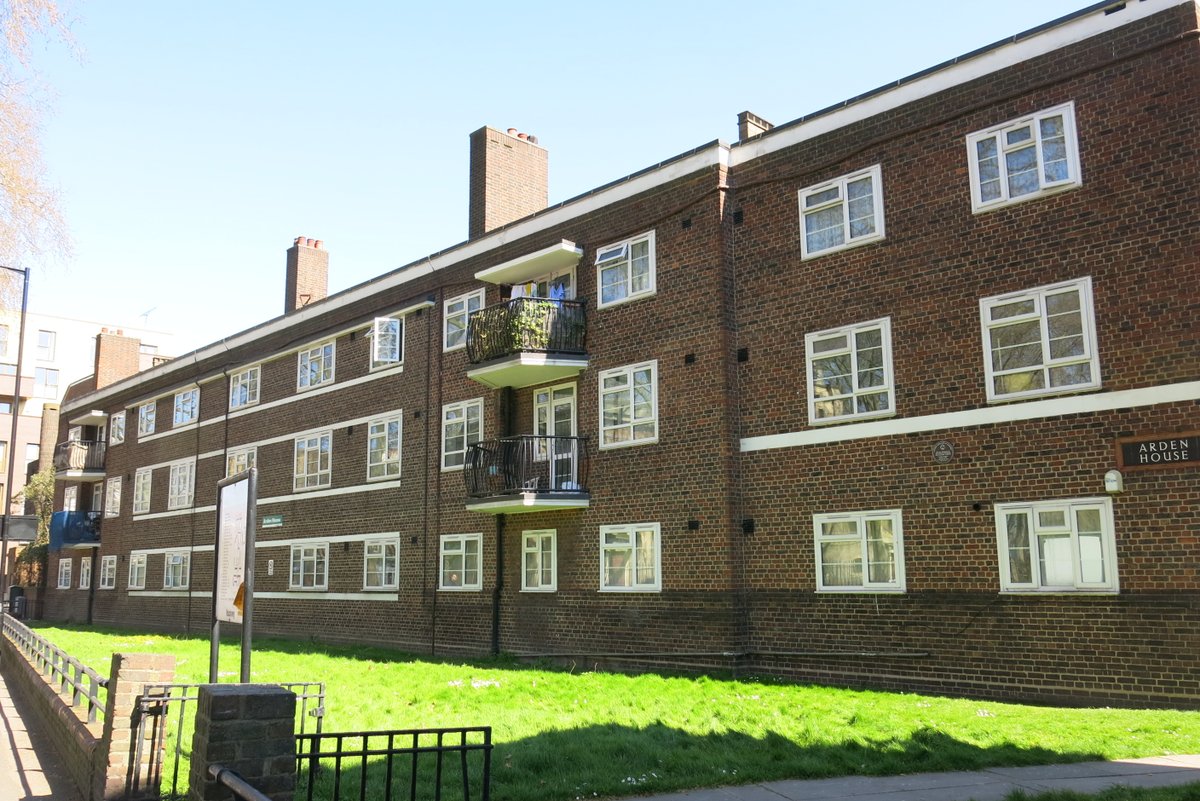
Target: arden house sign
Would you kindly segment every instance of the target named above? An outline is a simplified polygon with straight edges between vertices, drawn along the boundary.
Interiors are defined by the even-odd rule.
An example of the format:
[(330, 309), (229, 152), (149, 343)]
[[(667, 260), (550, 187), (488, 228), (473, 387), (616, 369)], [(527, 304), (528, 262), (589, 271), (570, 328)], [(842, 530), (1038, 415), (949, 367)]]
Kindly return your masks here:
[(1116, 452), (1118, 467), (1126, 470), (1200, 466), (1200, 431), (1187, 433), (1162, 435), (1152, 437), (1128, 437), (1118, 439)]

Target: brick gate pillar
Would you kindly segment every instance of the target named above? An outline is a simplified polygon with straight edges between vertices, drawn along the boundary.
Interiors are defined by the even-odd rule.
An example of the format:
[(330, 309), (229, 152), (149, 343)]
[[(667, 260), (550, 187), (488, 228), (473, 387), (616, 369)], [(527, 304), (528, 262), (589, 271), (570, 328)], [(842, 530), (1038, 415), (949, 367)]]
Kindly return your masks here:
[[(134, 774), (130, 769), (136, 751), (134, 739), (137, 700), (145, 684), (169, 684), (174, 680), (175, 656), (162, 654), (118, 654), (112, 656), (102, 735), (95, 752), (93, 766), (93, 798), (107, 801), (126, 798), (128, 786)], [(147, 742), (141, 750), (141, 776), (145, 776), (152, 750)]]
[(275, 685), (214, 684), (200, 687), (192, 749), (189, 796), (189, 801), (221, 801), (234, 798), (233, 794), (210, 775), (209, 766), (216, 764), (235, 772), (249, 784), (276, 801), (292, 801), (295, 782), (295, 716), (296, 698), (295, 693)]

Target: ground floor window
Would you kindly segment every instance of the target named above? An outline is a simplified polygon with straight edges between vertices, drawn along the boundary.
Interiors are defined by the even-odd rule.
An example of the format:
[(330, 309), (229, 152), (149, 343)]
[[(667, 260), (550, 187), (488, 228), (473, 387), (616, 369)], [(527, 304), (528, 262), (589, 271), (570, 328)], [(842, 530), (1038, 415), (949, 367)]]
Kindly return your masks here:
[(814, 526), (817, 591), (901, 591), (905, 590), (902, 532), (902, 517), (900, 509), (814, 515)]
[(398, 589), (398, 549), (397, 542), (393, 540), (368, 542), (364, 543), (364, 589), (372, 590)]
[(186, 552), (170, 552), (165, 555), (164, 574), (164, 589), (179, 590), (188, 588), (190, 577), (190, 554)]
[(996, 504), (995, 511), (998, 538), (1001, 590), (1013, 592), (1040, 592), (1089, 591), (1114, 592), (1118, 591), (1112, 505), (1110, 497), (1070, 500)]
[(78, 584), (78, 588), (82, 590), (90, 589), (91, 584), (92, 564), (91, 559), (87, 557), (83, 557), (80, 561), (80, 571)]
[(604, 526), (600, 527), (600, 546), (601, 564), (600, 591), (629, 591), (656, 592), (661, 589), (660, 550), (660, 523), (643, 523), (630, 525)]
[(141, 590), (145, 589), (147, 558), (146, 554), (131, 554), (129, 558), (128, 587), (129, 590)]
[(109, 555), (101, 557), (100, 568), (100, 578), (99, 589), (114, 589), (116, 585), (117, 567), (117, 555)]
[(72, 564), (73, 560), (69, 559), (60, 559), (58, 566), (58, 576), (57, 589), (69, 589), (71, 586), (73, 569)]
[(297, 590), (327, 590), (328, 572), (328, 543), (314, 543), (312, 544), (296, 544), (291, 546), (291, 569), (288, 589)]
[(523, 532), (522, 558), (523, 562), (522, 581), (522, 590), (533, 592), (552, 592), (556, 590), (556, 530), (531, 530)]
[(439, 590), (482, 590), (481, 572), (480, 568), (482, 536), (479, 532), (472, 534), (454, 534), (442, 535), (440, 542), (440, 567)]

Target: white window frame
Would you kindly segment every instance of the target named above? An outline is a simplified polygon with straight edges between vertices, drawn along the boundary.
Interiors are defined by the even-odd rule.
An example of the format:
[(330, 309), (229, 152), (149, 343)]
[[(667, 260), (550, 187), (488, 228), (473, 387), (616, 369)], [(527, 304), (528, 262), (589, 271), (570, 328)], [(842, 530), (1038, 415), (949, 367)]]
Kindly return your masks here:
[(253, 446), (229, 449), (226, 455), (225, 476), (228, 477), (255, 467), (256, 463), (257, 447)]
[[(1108, 496), (1048, 501), (1003, 503), (994, 506), (998, 550), (1001, 592), (1035, 594), (1058, 593), (1082, 593), (1115, 594), (1119, 592), (1118, 572), (1112, 499)], [(1098, 533), (1099, 542), (1091, 550), (1098, 551), (1108, 578), (1090, 582), (1082, 575), (1081, 556), (1081, 539), (1077, 514), (1080, 510), (1097, 512), (1100, 529)], [(1069, 544), (1072, 573), (1072, 583), (1050, 583), (1043, 575), (1043, 569), (1035, 555), (1043, 538), (1064, 540)], [(1029, 557), (1029, 581), (1014, 580), (1011, 562), (1008, 516), (1026, 516)], [(1043, 515), (1049, 516), (1062, 512), (1063, 525), (1045, 524)], [(1015, 550), (1025, 549), (1017, 542)]]
[(117, 555), (106, 555), (101, 557), (98, 588), (102, 590), (108, 590), (115, 589), (116, 584), (117, 566)]
[(332, 383), (335, 379), (336, 351), (336, 340), (328, 340), (301, 349), (297, 354), (297, 391), (304, 391), (326, 384)]
[[(305, 542), (291, 544), (289, 566), (289, 591), (326, 591), (328, 587), (329, 561), (329, 544), (325, 542)], [(300, 569), (299, 583), (297, 583), (296, 571), (297, 559), (299, 559)], [(305, 567), (311, 563), (311, 570)], [(318, 576), (318, 566), (321, 572)]]
[[(399, 585), (399, 541), (395, 538), (364, 540), (363, 573), (363, 591), (376, 591), (397, 590)], [(373, 569), (373, 563), (378, 566)]]
[(405, 321), (403, 317), (384, 317), (374, 318), (370, 334), (370, 371), (389, 369), (403, 364), (404, 356)]
[(169, 551), (164, 554), (163, 590), (187, 590), (190, 584), (190, 553), (186, 551)]
[[(469, 318), (471, 314), (484, 308), (485, 296), (485, 290), (481, 288), (446, 299), (443, 305), (443, 351), (447, 352), (465, 348), (468, 330)], [(455, 341), (451, 343), (451, 320), (458, 321), (461, 317), (461, 328), (454, 328)], [(477, 308), (471, 309), (472, 301), (474, 300)]]
[(197, 422), (199, 418), (200, 391), (198, 387), (194, 387), (175, 394), (173, 405), (173, 418), (172, 427), (180, 427), (189, 425)]
[[(367, 481), (372, 482), (398, 479), (401, 474), (402, 444), (403, 433), (402, 412), (393, 415), (369, 421), (367, 425)], [(392, 451), (391, 442), (393, 435), (395, 439), (394, 457), (389, 455)], [(381, 439), (383, 444), (382, 451), (374, 447)], [(395, 425), (394, 434), (390, 428)]]
[(147, 565), (148, 559), (146, 554), (131, 554), (129, 558), (129, 565), (127, 583), (127, 590), (144, 590), (146, 581)]
[[(557, 533), (555, 529), (522, 531), (521, 592), (557, 592)], [(536, 563), (531, 567), (538, 574), (535, 581), (529, 582), (530, 560)], [(549, 580), (543, 580), (548, 571)]]
[(60, 558), (58, 565), (57, 588), (62, 590), (71, 589), (73, 568), (72, 567), (73, 559), (69, 558), (64, 559)]
[[(803, 260), (842, 251), (885, 239), (885, 224), (881, 165), (877, 164), (799, 190), (798, 196), (800, 220), (800, 241)], [(807, 226), (807, 216), (841, 207), (841, 227), (842, 243), (811, 250), (809, 245)], [(850, 212), (849, 186), (865, 180), (870, 180), (871, 191), (873, 227), (871, 231), (854, 235)], [(813, 202), (817, 196), (834, 191), (834, 196)]]
[[(661, 527), (659, 523), (641, 523), (637, 524), (599, 526), (600, 546), (600, 577), (599, 588), (601, 592), (660, 592), (662, 580), (661, 537)], [(647, 554), (637, 546), (638, 534), (652, 533), (652, 556), (653, 580), (649, 582), (639, 581), (639, 572), (647, 566), (641, 564)], [(624, 569), (630, 576), (630, 584), (608, 584), (610, 569)], [(610, 542), (606, 537), (620, 534), (629, 535), (631, 543)], [(616, 559), (618, 554), (629, 551), (624, 565), (609, 565), (610, 558)]]
[[(978, 213), (1042, 197), (1082, 185), (1082, 178), (1075, 118), (1074, 103), (1070, 102), (1030, 114), (969, 134), (966, 138), (972, 211)], [(1027, 126), (1030, 128), (1032, 140), (1025, 140), (1010, 149), (1014, 151), (1031, 146), (1035, 148), (1039, 189), (1012, 197), (1009, 176), (1004, 163), (1006, 151), (1006, 136)], [(1041, 122), (1057, 116), (1062, 116), (1065, 152), (1064, 159), (1068, 174), (1066, 178), (1047, 181), (1045, 174), (1045, 153)], [(996, 198), (983, 201), (979, 158), (979, 145), (990, 141), (994, 145), (997, 162), (997, 179), (999, 192)]]
[(100, 513), (103, 509), (103, 505), (105, 494), (105, 482), (94, 482), (92, 489), (91, 506), (90, 512)]
[[(659, 438), (658, 381), (657, 359), (602, 371), (598, 376), (599, 405), (598, 425), (599, 429), (599, 447), (603, 450), (637, 446), (657, 443)], [(650, 415), (638, 417), (633, 397), (635, 372), (650, 370)], [(605, 415), (605, 399), (608, 395), (629, 394), (629, 421), (606, 426)], [(628, 429), (629, 439), (609, 441), (607, 435), (611, 432), (617, 432)], [(635, 428), (652, 424), (654, 431), (648, 436), (635, 437)], [(606, 389), (605, 383), (609, 378), (625, 377), (625, 385)]]
[(153, 400), (138, 406), (138, 433), (139, 437), (155, 434), (156, 424), (156, 408), (157, 402)]
[(36, 341), (37, 359), (44, 361), (54, 361), (56, 348), (56, 332), (47, 330), (38, 330)]
[(77, 511), (78, 507), (78, 486), (69, 486), (64, 488), (63, 503), (63, 511), (72, 512)]
[(108, 443), (110, 445), (123, 444), (125, 437), (125, 431), (126, 413), (124, 410), (110, 415)]
[[(482, 397), (471, 400), (447, 404), (442, 407), (442, 424), (441, 468), (443, 472), (463, 469), (469, 446), (484, 439), (484, 409)], [(449, 427), (461, 425), (463, 429), (462, 438), (464, 447), (452, 451), (446, 450), (451, 442), (447, 432)], [(478, 423), (478, 431), (473, 439), (469, 429), (469, 415), (472, 408), (476, 412)], [(449, 420), (451, 414), (462, 414), (458, 417)], [(462, 458), (456, 464), (451, 461), (457, 458)]]
[(104, 518), (118, 517), (120, 513), (121, 490), (122, 476), (116, 476), (110, 477), (105, 481), (104, 501)]
[[(1030, 397), (1075, 393), (1101, 388), (1101, 371), (1097, 344), (1091, 277), (1084, 278), (981, 299), (980, 304), (980, 315), (986, 383), (985, 387), (988, 403), (1002, 402)], [(998, 371), (994, 365), (990, 334), (992, 330), (1036, 320), (1039, 324), (1042, 355), (1041, 364)], [(1076, 356), (1053, 358), (1048, 321), (1047, 297), (1064, 294), (1074, 290), (1078, 295), (1082, 342), (1084, 353)], [(996, 390), (996, 379), (1002, 375), (1026, 373), (1041, 371), (1044, 387), (999, 394)], [(1090, 381), (1051, 387), (1052, 371), (1075, 365), (1088, 365), (1091, 377)], [(1024, 301), (1032, 303), (1034, 310), (1029, 313), (991, 320), (990, 316), (993, 309)]]
[[(902, 509), (890, 509), (813, 515), (814, 556), (817, 591), (835, 593), (860, 592), (883, 593), (903, 593), (906, 589), (904, 562)], [(857, 584), (825, 584), (822, 544), (855, 543), (859, 546), (859, 565), (861, 569), (861, 581)], [(890, 523), (893, 538), (892, 559), (893, 578), (888, 581), (872, 581), (870, 575), (870, 552), (868, 542), (868, 524), (873, 521), (886, 521)], [(854, 523), (856, 530), (854, 534), (825, 534), (824, 524)]]
[(151, 509), (153, 468), (146, 467), (137, 469), (134, 478), (132, 514), (137, 515), (148, 514)]
[[(332, 431), (324, 431), (298, 437), (294, 440), (293, 481), (293, 491), (301, 492), (330, 486), (332, 473)], [(307, 453), (310, 449), (316, 452), (316, 465), (311, 464)]]
[(87, 590), (91, 588), (92, 565), (91, 559), (87, 556), (81, 556), (80, 561), (80, 565), (79, 578), (77, 586), (79, 590)]
[(256, 365), (232, 374), (230, 378), (229, 405), (230, 410), (245, 408), (259, 403), (261, 390), (261, 366)]
[[(885, 318), (839, 328), (806, 334), (805, 338), (808, 399), (808, 417), (810, 425), (822, 425), (850, 420), (860, 420), (890, 417), (896, 414), (890, 319)], [(849, 394), (817, 398), (817, 390), (814, 361), (840, 354), (848, 355), (850, 362), (850, 379), (852, 387)], [(883, 382), (876, 386), (864, 387), (860, 385), (861, 376), (866, 370), (860, 368), (860, 348), (858, 344), (859, 335), (878, 330), (880, 334), (882, 363), (880, 368), (865, 368), (883, 370)], [(856, 410), (842, 415), (818, 416), (818, 404), (827, 401), (841, 399), (850, 401)], [(863, 411), (857, 411), (859, 398), (886, 393), (888, 401), (886, 409)], [(846, 343), (844, 347), (815, 351), (821, 344), (839, 337), (845, 337)]]
[[(439, 545), (439, 582), (438, 589), (442, 591), (482, 591), (483, 565), (482, 542), (482, 533), (470, 533), (466, 534), (441, 534)], [(456, 556), (462, 558), (462, 567), (456, 570), (447, 567), (447, 559)], [(473, 546), (475, 564), (473, 581), (469, 581), (468, 559)], [(451, 577), (461, 572), (459, 583), (455, 584)]]
[(194, 497), (195, 475), (196, 462), (194, 458), (177, 462), (170, 465), (168, 497), (167, 509), (174, 510), (188, 508), (193, 505)]
[[(652, 230), (625, 240), (605, 245), (597, 249), (595, 264), (597, 309), (605, 308), (656, 295), (656, 232)], [(637, 290), (632, 289), (633, 248), (640, 243), (646, 243), (648, 260), (646, 282), (646, 286)], [(604, 300), (604, 289), (603, 274), (610, 270), (621, 270), (623, 274), (621, 284), (626, 288), (624, 294), (611, 300)]]

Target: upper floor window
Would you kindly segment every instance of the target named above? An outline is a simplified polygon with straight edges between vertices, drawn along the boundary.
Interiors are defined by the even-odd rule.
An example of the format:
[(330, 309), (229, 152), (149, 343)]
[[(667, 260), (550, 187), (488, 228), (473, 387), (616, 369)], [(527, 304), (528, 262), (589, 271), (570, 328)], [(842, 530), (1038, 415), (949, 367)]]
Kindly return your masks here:
[(399, 318), (381, 317), (374, 320), (371, 335), (371, 362), (370, 369), (374, 370), (394, 366), (403, 362), (404, 319)]
[(109, 477), (105, 482), (104, 513), (104, 517), (117, 517), (120, 513), (121, 492), (122, 476)]
[(894, 413), (891, 358), (890, 317), (871, 322), (809, 334), (805, 338), (808, 365), (809, 419), (811, 424), (878, 417)]
[(802, 259), (841, 250), (884, 238), (884, 221), (880, 164), (800, 190), (799, 201), (803, 233), (801, 240)]
[(156, 401), (151, 401), (138, 406), (138, 436), (152, 435), (155, 431)]
[(440, 536), (440, 559), (439, 590), (478, 590), (482, 589), (481, 568), (481, 556), (482, 536), (479, 532), (471, 534), (448, 534)]
[(199, 398), (200, 392), (199, 388), (193, 388), (176, 394), (174, 398), (174, 405), (173, 426), (179, 426), (194, 422), (199, 418)]
[(300, 351), (298, 355), (298, 378), (297, 385), (298, 389), (307, 389), (334, 380), (334, 362), (335, 344), (332, 340)]
[(634, 238), (598, 248), (596, 260), (598, 308), (654, 294), (656, 289), (655, 264), (655, 232), (651, 231)]
[(122, 411), (110, 415), (109, 432), (109, 445), (122, 444), (125, 437), (125, 430), (126, 414), (123, 409)]
[(1110, 497), (1058, 501), (996, 504), (995, 511), (998, 538), (1001, 590), (1010, 592), (1118, 591), (1112, 505)]
[(226, 477), (232, 476), (250, 469), (256, 467), (256, 447), (250, 446), (236, 449), (231, 449), (227, 452), (226, 463)]
[(400, 476), (401, 460), (400, 444), (402, 425), (401, 415), (394, 416), (368, 422), (368, 481), (381, 480)]
[(481, 441), (483, 436), (483, 399), (475, 399), (470, 401), (448, 404), (443, 407), (442, 434), (442, 470), (461, 468), (466, 463), (466, 455), (469, 445)]
[(168, 509), (172, 510), (190, 507), (193, 503), (194, 492), (195, 460), (188, 460), (170, 465), (168, 501)]
[(1100, 371), (1096, 341), (1090, 277), (1078, 280), (980, 300), (986, 364), (987, 396), (989, 401), (1091, 389), (1100, 387)]
[(978, 212), (1030, 199), (1081, 184), (1073, 102), (1065, 104), (970, 134), (967, 138), (968, 160), (970, 171), (972, 210)]
[(484, 299), (484, 289), (480, 289), (447, 299), (444, 303), (444, 350), (448, 351), (465, 346), (468, 321), (470, 315), (483, 307)]
[(600, 448), (620, 447), (657, 441), (657, 361), (606, 370), (599, 374), (600, 400)]
[(58, 394), (59, 378), (59, 370), (50, 368), (36, 367), (35, 370), (34, 395), (46, 398), (56, 398)]
[(145, 585), (147, 568), (147, 555), (143, 553), (141, 554), (131, 554), (129, 558), (129, 565), (127, 585), (128, 590), (141, 590), (145, 589)]
[(188, 588), (190, 579), (190, 553), (185, 551), (177, 551), (165, 553), (164, 576), (163, 588), (170, 590), (180, 590)]
[(600, 591), (660, 591), (661, 585), (660, 523), (646, 523), (633, 525), (600, 527)]
[[(78, 507), (78, 486), (69, 486), (64, 488), (63, 503), (63, 510), (70, 512), (76, 511)], [(1, 458), (0, 463), (4, 463)]]
[(107, 555), (101, 557), (100, 563), (99, 584), (99, 589), (114, 589), (116, 585), (117, 567), (117, 555)]
[(233, 374), (230, 378), (230, 390), (229, 405), (230, 409), (236, 409), (256, 404), (259, 402), (261, 368), (258, 365)]
[(317, 434), (296, 438), (295, 443), (294, 476), (294, 490), (299, 491), (331, 485), (331, 431)]
[(151, 507), (152, 479), (153, 472), (152, 468), (139, 468), (135, 473), (134, 479), (133, 502), (132, 514), (137, 515), (150, 513)]
[(877, 511), (818, 515), (813, 516), (815, 543), (817, 591), (903, 591), (905, 587), (903, 566), (902, 515), (900, 510)]
[(45, 361), (51, 361), (55, 359), (56, 332), (44, 330), (39, 330), (37, 336), (37, 359)]
[(398, 588), (398, 544), (395, 539), (370, 541), (364, 543), (364, 590), (385, 590)]

